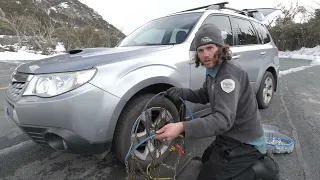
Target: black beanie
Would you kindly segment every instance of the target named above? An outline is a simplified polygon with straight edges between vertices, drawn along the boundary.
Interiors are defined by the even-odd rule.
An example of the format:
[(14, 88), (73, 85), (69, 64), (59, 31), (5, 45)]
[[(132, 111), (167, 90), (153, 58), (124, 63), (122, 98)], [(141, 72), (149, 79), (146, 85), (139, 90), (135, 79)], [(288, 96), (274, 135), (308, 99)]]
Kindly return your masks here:
[(195, 35), (194, 44), (196, 50), (199, 46), (210, 44), (214, 44), (218, 46), (222, 46), (224, 45), (224, 41), (222, 36), (221, 31), (216, 25), (212, 24), (204, 24), (206, 25), (202, 25), (196, 33)]

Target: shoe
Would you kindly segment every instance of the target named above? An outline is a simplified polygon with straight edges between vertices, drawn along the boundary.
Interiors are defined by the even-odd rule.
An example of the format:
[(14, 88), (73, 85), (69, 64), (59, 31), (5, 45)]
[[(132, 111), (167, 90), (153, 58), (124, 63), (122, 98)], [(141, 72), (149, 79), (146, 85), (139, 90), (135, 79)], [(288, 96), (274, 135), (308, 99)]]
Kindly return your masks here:
[(272, 158), (268, 156), (264, 156), (263, 158), (252, 166), (252, 168), (255, 172), (255, 177), (256, 179), (267, 180), (280, 180), (278, 167), (276, 163)]

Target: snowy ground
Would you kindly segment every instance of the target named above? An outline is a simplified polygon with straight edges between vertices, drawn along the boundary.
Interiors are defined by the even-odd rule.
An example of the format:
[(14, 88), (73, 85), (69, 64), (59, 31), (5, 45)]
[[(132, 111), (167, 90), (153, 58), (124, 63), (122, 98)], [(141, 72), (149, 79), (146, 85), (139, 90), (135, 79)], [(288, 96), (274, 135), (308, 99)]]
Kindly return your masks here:
[(308, 65), (298, 67), (289, 69), (288, 70), (280, 71), (280, 76), (292, 73), (292, 72), (296, 72), (301, 71), (314, 66), (319, 66), (320, 64), (320, 47), (319, 45), (313, 48), (301, 48), (300, 50), (294, 51), (286, 51), (284, 52), (280, 51), (279, 53), (279, 57), (282, 58), (300, 59), (305, 60), (311, 60), (311, 63)]
[(284, 52), (280, 51), (279, 53), (279, 57), (284, 58), (302, 59), (313, 60), (315, 64), (319, 64), (320, 62), (320, 45), (317, 46), (313, 48), (301, 48), (300, 50), (294, 51), (286, 51)]
[[(18, 61), (33, 60), (37, 60), (45, 58), (59, 54), (63, 53), (65, 50), (64, 46), (60, 43), (56, 46), (56, 47), (53, 55), (42, 55), (41, 52), (36, 52), (28, 50), (26, 47), (23, 47), (16, 52), (4, 51), (6, 52), (0, 52), (0, 61)], [(0, 47), (5, 47), (1, 45), (0, 43)]]

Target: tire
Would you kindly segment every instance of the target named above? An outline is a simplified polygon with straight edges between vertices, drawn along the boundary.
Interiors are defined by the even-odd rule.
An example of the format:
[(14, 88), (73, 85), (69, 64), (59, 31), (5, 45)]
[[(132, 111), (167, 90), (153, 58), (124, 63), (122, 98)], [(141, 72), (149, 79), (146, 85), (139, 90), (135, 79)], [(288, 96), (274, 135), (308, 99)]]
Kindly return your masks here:
[[(131, 144), (131, 135), (133, 130), (135, 126), (134, 126), (144, 109), (149, 100), (154, 97), (154, 94), (144, 94), (139, 96), (138, 96), (129, 101), (125, 108), (123, 110), (118, 121), (118, 123), (115, 130), (113, 146), (113, 150), (116, 156), (122, 163), (126, 164), (126, 157)], [(172, 118), (170, 122), (175, 122), (179, 121), (179, 114), (177, 109), (175, 105), (171, 101), (166, 98), (162, 96), (157, 96), (152, 100), (146, 108), (145, 112), (150, 108), (155, 108), (159, 107), (164, 108), (170, 113)], [(129, 161), (134, 156), (135, 163), (138, 163), (141, 168), (145, 170), (152, 161), (149, 159), (144, 160), (140, 157), (142, 154), (131, 154)], [(170, 155), (170, 147), (174, 144), (175, 140), (170, 142), (170, 143), (165, 152), (160, 155), (153, 163), (153, 166), (157, 166), (163, 161)], [(142, 128), (137, 130), (137, 133), (141, 132), (145, 129), (143, 121), (140, 121), (139, 127)], [(157, 128), (158, 130), (165, 125), (164, 124)], [(145, 146), (140, 146), (143, 148), (141, 151), (145, 150)], [(139, 143), (136, 142), (134, 146), (135, 146)], [(160, 140), (154, 140), (158, 142)], [(141, 139), (145, 139), (145, 137)], [(131, 165), (129, 162), (129, 166)]]
[(268, 108), (272, 101), (274, 94), (275, 86), (275, 82), (274, 77), (271, 72), (267, 71), (266, 71), (262, 79), (257, 95), (257, 100), (259, 108), (262, 109)]

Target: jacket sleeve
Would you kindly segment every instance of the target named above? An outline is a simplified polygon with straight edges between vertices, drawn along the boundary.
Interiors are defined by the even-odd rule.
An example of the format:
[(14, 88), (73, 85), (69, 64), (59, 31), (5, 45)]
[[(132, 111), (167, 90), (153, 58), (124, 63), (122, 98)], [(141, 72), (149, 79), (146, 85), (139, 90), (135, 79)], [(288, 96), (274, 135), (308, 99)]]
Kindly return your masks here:
[(203, 87), (199, 88), (201, 89), (193, 90), (185, 88), (182, 89), (183, 93), (183, 99), (194, 103), (206, 104), (209, 103), (207, 87), (207, 82), (206, 80), (203, 84)]
[(214, 111), (209, 115), (205, 117), (199, 118), (189, 121), (183, 122), (184, 126), (185, 136), (188, 137), (194, 137), (201, 138), (215, 136), (223, 133), (229, 130), (233, 125), (235, 120), (240, 92), (241, 87), (239, 82), (233, 75), (227, 74), (218, 78), (215, 84), (214, 96), (215, 100)]

